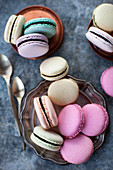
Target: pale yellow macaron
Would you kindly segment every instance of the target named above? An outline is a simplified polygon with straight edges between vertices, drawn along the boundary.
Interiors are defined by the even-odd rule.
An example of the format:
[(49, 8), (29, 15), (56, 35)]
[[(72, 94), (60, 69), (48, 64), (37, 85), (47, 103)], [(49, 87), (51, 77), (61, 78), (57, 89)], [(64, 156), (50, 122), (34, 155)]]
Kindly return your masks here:
[(16, 44), (16, 41), (22, 34), (25, 21), (25, 17), (22, 15), (15, 16), (17, 15), (11, 15), (6, 24), (5, 30), (4, 33), (4, 40), (8, 43), (12, 42), (10, 43), (15, 44)]
[(95, 26), (109, 33), (112, 32), (113, 32), (113, 4), (105, 3), (102, 4), (96, 7), (93, 13), (93, 17), (91, 18), (93, 18), (93, 22), (94, 26)]
[(51, 100), (54, 104), (62, 106), (75, 102), (78, 97), (79, 93), (79, 88), (77, 83), (73, 80), (71, 78), (69, 79), (63, 78), (65, 79), (58, 80), (50, 84), (49, 88), (48, 89), (48, 95)]
[(45, 79), (49, 81), (52, 81), (60, 79), (67, 75), (69, 67), (67, 61), (63, 58), (59, 56), (54, 56), (56, 57), (52, 57), (47, 59), (42, 62), (40, 66), (40, 70), (41, 76)]

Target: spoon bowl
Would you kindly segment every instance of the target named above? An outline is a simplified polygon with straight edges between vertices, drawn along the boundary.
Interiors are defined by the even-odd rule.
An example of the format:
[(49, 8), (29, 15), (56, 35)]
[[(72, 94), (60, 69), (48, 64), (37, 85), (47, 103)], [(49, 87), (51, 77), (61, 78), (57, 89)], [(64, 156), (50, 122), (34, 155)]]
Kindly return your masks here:
[(25, 89), (24, 85), (22, 81), (19, 77), (15, 77), (14, 81), (13, 79), (12, 89), (13, 93), (16, 98), (18, 102), (18, 115), (20, 119), (21, 106), (21, 102), (23, 97), (25, 93)]
[(0, 75), (1, 73), (2, 77), (7, 76), (9, 79), (12, 74), (12, 66), (9, 60), (5, 55), (1, 54), (0, 55)]
[(19, 77), (15, 77), (15, 78), (12, 85), (13, 94), (14, 94), (16, 98), (21, 98), (22, 99), (25, 93), (25, 88), (23, 83)]

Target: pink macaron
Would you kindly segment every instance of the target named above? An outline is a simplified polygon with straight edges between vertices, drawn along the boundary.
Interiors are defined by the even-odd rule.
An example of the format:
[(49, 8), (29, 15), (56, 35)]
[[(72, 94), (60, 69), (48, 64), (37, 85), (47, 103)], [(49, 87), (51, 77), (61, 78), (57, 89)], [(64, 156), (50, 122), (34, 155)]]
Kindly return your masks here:
[(113, 97), (113, 66), (109, 68), (104, 71), (101, 76), (101, 80), (100, 78), (101, 85), (103, 89), (109, 96)]
[(93, 26), (94, 27), (90, 27), (86, 34), (86, 36), (88, 40), (99, 48), (110, 53), (112, 53), (113, 51), (113, 37), (111, 35), (104, 31), (98, 28)]
[(94, 104), (89, 104), (85, 105), (82, 109), (85, 117), (85, 124), (82, 130), (82, 133), (88, 136), (95, 136), (99, 135), (104, 132), (107, 127), (108, 123), (109, 123), (109, 119), (108, 114), (104, 107), (100, 105), (93, 103)]
[(88, 137), (82, 134), (79, 134), (79, 135), (72, 139), (66, 139), (63, 144), (63, 146), (62, 146), (60, 151), (63, 158), (65, 160), (70, 163), (75, 164), (80, 164), (85, 162), (90, 158), (94, 151), (94, 148), (92, 140)]
[(78, 135), (78, 134), (82, 129), (84, 125), (84, 116), (82, 110), (82, 109), (79, 105), (75, 104), (71, 104), (66, 106), (61, 110), (61, 111), (58, 117), (58, 126), (60, 133), (64, 136), (68, 138), (72, 138), (77, 135)]
[(34, 107), (36, 111), (38, 117), (41, 125), (44, 129), (49, 129), (49, 128), (57, 126), (58, 122), (57, 116), (55, 110), (51, 101), (48, 96), (45, 95), (41, 97), (35, 97), (34, 100)]

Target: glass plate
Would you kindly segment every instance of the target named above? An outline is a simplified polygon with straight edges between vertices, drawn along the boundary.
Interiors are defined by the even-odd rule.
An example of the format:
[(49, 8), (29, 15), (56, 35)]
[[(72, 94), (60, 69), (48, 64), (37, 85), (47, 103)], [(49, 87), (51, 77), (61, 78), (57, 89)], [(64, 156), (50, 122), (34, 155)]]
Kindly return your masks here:
[[(99, 48), (89, 41), (88, 41), (91, 47), (96, 54), (101, 57), (107, 60), (113, 61), (113, 53), (110, 53), (103, 50)], [(93, 27), (93, 20), (91, 19), (89, 23), (87, 31), (92, 25)]]
[[(39, 97), (45, 94), (47, 94), (48, 88), (49, 86), (52, 82), (44, 80), (45, 81), (42, 81), (33, 89), (27, 94), (24, 104), (21, 117), (21, 121), (23, 129), (23, 135), (26, 142), (35, 150), (36, 154), (42, 157), (42, 158), (50, 160), (55, 162), (59, 164), (67, 164), (67, 163), (61, 156), (59, 151), (55, 152), (50, 151), (42, 148), (33, 143), (30, 138), (31, 133), (32, 133), (35, 126), (40, 124), (36, 115), (36, 113), (34, 109), (33, 101), (34, 97), (39, 96)], [(83, 80), (78, 79), (69, 75), (65, 77), (68, 78), (70, 78), (74, 80), (78, 83), (80, 91), (79, 94), (79, 96), (75, 103), (79, 104), (79, 105), (83, 106), (89, 103), (96, 103), (101, 105), (106, 108), (106, 104), (104, 99), (102, 95), (94, 88), (92, 84)], [(105, 131), (104, 133), (98, 136), (91, 138), (94, 144), (94, 150), (97, 150), (103, 144), (105, 135)], [(54, 105), (56, 111), (58, 116), (58, 114), (62, 108), (61, 106)], [(56, 126), (53, 130), (58, 133), (59, 133), (58, 129)]]
[[(47, 53), (44, 55), (40, 57), (34, 58), (29, 58), (32, 59), (38, 59), (46, 57), (53, 53), (60, 45), (63, 39), (63, 26), (61, 21), (57, 14), (52, 10), (51, 9), (44, 6), (34, 5), (30, 6), (29, 6), (23, 9), (16, 14), (17, 15), (24, 15), (26, 21), (36, 18), (40, 18), (44, 17), (45, 18), (49, 18), (55, 21), (57, 25), (56, 30), (56, 35), (49, 39), (49, 49), (48, 53)], [(16, 52), (18, 53), (18, 51), (15, 45), (11, 44), (11, 45)]]

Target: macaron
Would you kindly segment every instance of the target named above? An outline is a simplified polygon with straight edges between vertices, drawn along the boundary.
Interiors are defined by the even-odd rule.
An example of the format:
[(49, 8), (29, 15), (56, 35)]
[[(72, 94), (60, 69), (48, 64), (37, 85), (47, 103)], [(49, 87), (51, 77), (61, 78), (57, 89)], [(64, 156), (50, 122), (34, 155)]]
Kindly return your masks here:
[(62, 147), (61, 148), (60, 152), (64, 160), (70, 163), (75, 164), (81, 164), (85, 162), (90, 158), (94, 151), (94, 148), (92, 140), (88, 137), (82, 134), (80, 134), (75, 137), (76, 138), (70, 139), (66, 139), (64, 142)]
[(24, 35), (17, 39), (16, 44), (18, 51), (18, 52), (22, 57), (29, 58), (34, 58), (39, 57), (47, 53), (49, 49), (48, 40), (46, 36), (41, 34), (36, 33), (34, 34), (30, 34)]
[(49, 81), (52, 81), (60, 79), (67, 75), (69, 67), (67, 61), (63, 58), (59, 56), (54, 56), (56, 57), (52, 57), (45, 60), (41, 63), (40, 68), (40, 73), (43, 78)]
[(96, 27), (90, 27), (86, 34), (87, 39), (92, 43), (101, 49), (108, 52), (112, 53), (113, 51), (113, 37), (109, 34), (102, 30)]
[(56, 33), (56, 22), (53, 20), (49, 18), (37, 18), (30, 20), (25, 23), (24, 28), (24, 34), (39, 33), (43, 34), (48, 38), (49, 38), (53, 37)]
[(82, 130), (82, 133), (88, 136), (95, 136), (99, 135), (105, 131), (109, 122), (109, 119), (108, 114), (106, 110), (103, 106), (93, 103), (92, 104), (88, 104), (83, 107), (82, 110), (84, 114), (85, 120), (85, 124)]
[(96, 7), (96, 8), (93, 13), (93, 17), (91, 18), (93, 18), (93, 22), (94, 26), (95, 26), (109, 33), (111, 33), (113, 30), (113, 4), (105, 3), (104, 3), (100, 5)]
[(101, 83), (101, 85), (106, 94), (107, 94), (112, 97), (113, 97), (113, 66), (109, 68), (108, 68), (102, 73), (100, 81)]
[(62, 106), (66, 106), (64, 105), (70, 104), (74, 102), (75, 102), (78, 97), (79, 93), (79, 88), (77, 83), (73, 80), (71, 78), (69, 79), (63, 78), (65, 79), (61, 79), (51, 83), (48, 89), (48, 95), (52, 102), (57, 105)]
[(8, 43), (12, 42), (10, 43), (15, 44), (16, 44), (16, 40), (22, 35), (23, 30), (25, 21), (25, 17), (22, 15), (17, 15), (19, 16), (13, 15), (11, 15), (6, 24), (5, 30), (4, 33), (4, 40)]
[(44, 129), (48, 129), (52, 127), (57, 126), (58, 122), (57, 116), (55, 110), (51, 101), (48, 96), (45, 95), (41, 97), (35, 97), (34, 100), (34, 107), (36, 111), (36, 113), (39, 119), (40, 123)]
[(50, 131), (48, 131), (44, 129), (40, 126), (36, 126), (33, 131), (33, 134), (32, 132), (30, 137), (33, 142), (37, 145), (45, 149), (52, 151), (58, 151), (61, 147), (61, 146), (63, 143), (63, 138), (58, 134), (54, 132), (49, 130)]
[(64, 136), (68, 138), (72, 138), (79, 134), (81, 131), (84, 125), (84, 116), (82, 110), (82, 108), (77, 104), (71, 104), (66, 106), (61, 110), (60, 114), (59, 112), (58, 121), (58, 126), (60, 133)]

